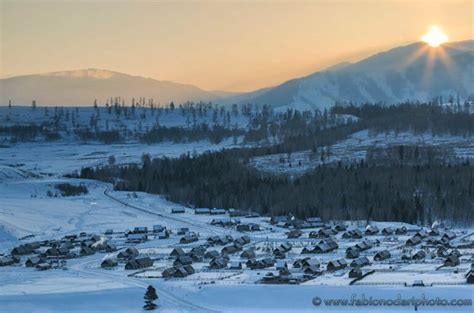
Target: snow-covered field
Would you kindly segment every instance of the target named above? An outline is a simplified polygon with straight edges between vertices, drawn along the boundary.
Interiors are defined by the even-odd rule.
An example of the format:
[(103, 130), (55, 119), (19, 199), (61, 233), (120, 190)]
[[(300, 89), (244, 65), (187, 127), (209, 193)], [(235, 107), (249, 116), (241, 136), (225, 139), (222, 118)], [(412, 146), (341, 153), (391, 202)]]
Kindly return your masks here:
[(324, 163), (343, 162), (351, 162), (355, 160), (360, 160), (366, 158), (366, 152), (369, 148), (378, 147), (376, 148), (399, 145), (440, 146), (447, 148), (452, 148), (456, 157), (474, 159), (474, 138), (468, 137), (444, 135), (440, 136), (435, 136), (429, 133), (415, 134), (411, 132), (394, 133), (396, 132), (374, 134), (367, 130), (363, 130), (352, 135), (348, 138), (330, 146), (324, 148), (324, 159), (321, 158), (321, 151), (314, 153), (310, 150), (296, 152), (289, 154), (279, 154), (267, 155), (253, 158), (251, 164), (259, 170), (276, 173), (294, 175), (300, 175)]
[[(62, 143), (26, 143), (0, 148), (0, 256), (9, 254), (13, 247), (32, 241), (61, 239), (65, 236), (82, 232), (97, 234), (115, 244), (120, 251), (134, 245), (142, 256), (150, 256), (154, 261), (153, 266), (143, 271), (125, 271), (123, 262), (111, 270), (101, 269), (101, 263), (104, 259), (116, 256), (117, 252), (98, 252), (92, 255), (67, 259), (66, 264), (55, 269), (40, 271), (24, 265), (28, 256), (23, 256), (17, 265), (0, 267), (0, 312), (142, 312), (144, 289), (149, 285), (156, 287), (159, 298), (156, 302), (162, 312), (339, 312), (400, 312), (413, 311), (413, 307), (378, 307), (352, 306), (344, 309), (323, 304), (315, 306), (312, 301), (315, 296), (324, 300), (335, 298), (368, 297), (393, 299), (414, 297), (419, 298), (474, 299), (473, 288), (465, 283), (464, 275), (471, 265), (474, 249), (463, 249), (460, 266), (435, 270), (444, 260), (431, 256), (433, 249), (427, 248), (429, 255), (424, 261), (400, 262), (401, 255), (418, 249), (406, 249), (402, 245), (419, 227), (407, 224), (410, 234), (396, 236), (391, 240), (381, 235), (366, 237), (372, 241), (381, 240), (371, 249), (361, 254), (369, 258), (372, 264), (364, 267), (364, 271), (376, 271), (353, 285), (347, 275), (349, 268), (332, 272), (325, 271), (329, 261), (344, 257), (346, 248), (355, 244), (361, 240), (342, 239), (339, 232), (335, 237), (340, 247), (331, 253), (302, 255), (302, 249), (317, 243), (319, 239), (308, 238), (309, 231), (318, 229), (304, 229), (301, 238), (286, 239), (288, 229), (269, 224), (268, 217), (238, 217), (242, 223), (255, 223), (261, 225), (261, 231), (242, 233), (235, 229), (211, 225), (211, 221), (224, 216), (197, 215), (188, 207), (183, 214), (172, 214), (171, 210), (180, 206), (155, 195), (113, 191), (110, 185), (95, 181), (64, 178), (63, 174), (78, 170), (82, 167), (108, 163), (108, 155), (114, 155), (119, 163), (139, 161), (143, 153), (174, 157), (184, 153), (197, 153), (232, 146), (232, 142), (225, 141), (219, 145), (212, 145), (207, 142), (188, 144), (160, 144), (154, 145), (128, 144), (104, 146), (100, 145), (77, 145)], [(243, 248), (254, 247), (257, 259), (272, 256), (273, 249), (288, 241), (293, 247), (285, 256), (291, 272), (297, 274), (301, 271), (293, 267), (293, 261), (309, 256), (321, 262), (322, 274), (298, 285), (271, 285), (257, 283), (268, 273), (279, 274), (275, 266), (258, 270), (250, 270), (244, 265), (242, 270), (227, 269), (215, 270), (208, 269), (209, 259), (192, 263), (196, 273), (183, 278), (162, 279), (162, 271), (171, 266), (170, 251), (181, 246), (186, 251), (205, 243), (208, 237), (231, 235), (235, 239), (245, 234), (249, 235), (251, 242)], [(165, 226), (173, 232), (168, 239), (159, 239), (151, 234), (145, 243), (131, 244), (126, 242), (125, 232), (139, 226), (151, 228), (157, 224)], [(49, 197), (59, 183), (82, 184), (88, 188), (88, 194), (70, 197)], [(191, 243), (179, 244), (178, 228), (185, 228), (198, 234), (199, 240)], [(456, 244), (473, 242), (473, 229), (455, 229), (458, 237), (452, 241)], [(384, 249), (390, 249), (394, 262), (373, 262), (373, 254)], [(341, 154), (351, 144), (357, 156), (358, 136), (364, 139), (378, 141), (364, 134), (359, 134), (346, 143), (340, 143)], [(419, 312), (446, 311), (446, 307), (419, 307)], [(450, 312), (472, 312), (472, 306), (451, 307)], [(364, 221), (345, 222), (351, 228), (364, 229)], [(430, 287), (404, 287), (421, 279)], [(381, 229), (388, 226), (399, 227), (401, 223), (374, 223)], [(230, 261), (247, 261), (239, 257), (240, 253), (230, 255)], [(458, 140), (470, 150), (472, 142)], [(113, 229), (114, 235), (104, 235), (106, 229)], [(209, 250), (221, 250), (223, 246), (212, 246)]]

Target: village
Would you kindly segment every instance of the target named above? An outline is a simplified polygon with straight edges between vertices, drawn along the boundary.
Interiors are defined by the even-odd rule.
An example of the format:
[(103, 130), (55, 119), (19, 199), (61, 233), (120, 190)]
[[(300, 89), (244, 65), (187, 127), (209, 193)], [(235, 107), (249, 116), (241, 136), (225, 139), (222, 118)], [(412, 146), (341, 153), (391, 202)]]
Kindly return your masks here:
[[(0, 257), (0, 266), (22, 271), (47, 271), (68, 270), (69, 264), (75, 260), (91, 258), (95, 269), (119, 275), (141, 279), (162, 279), (166, 281), (182, 280), (200, 284), (235, 284), (239, 283), (272, 284), (372, 285), (397, 285), (409, 287), (428, 287), (438, 285), (451, 285), (474, 284), (474, 234), (465, 230), (451, 229), (436, 222), (430, 229), (401, 223), (383, 223), (359, 221), (323, 221), (317, 217), (299, 219), (292, 216), (264, 217), (254, 213), (235, 210), (171, 207), (161, 222), (158, 217), (156, 224), (134, 225), (129, 229), (107, 229), (94, 233), (83, 232), (70, 234), (55, 239), (36, 241), (33, 235), (23, 238), (24, 243), (17, 245)], [(189, 227), (175, 227), (175, 223), (167, 224), (172, 219), (180, 221), (193, 221)]]

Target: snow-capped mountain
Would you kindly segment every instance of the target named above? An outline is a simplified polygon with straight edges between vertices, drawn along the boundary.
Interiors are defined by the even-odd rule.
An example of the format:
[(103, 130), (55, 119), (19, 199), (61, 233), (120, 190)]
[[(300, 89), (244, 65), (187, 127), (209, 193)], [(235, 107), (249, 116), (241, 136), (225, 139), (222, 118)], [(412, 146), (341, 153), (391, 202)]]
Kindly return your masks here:
[(266, 104), (282, 109), (289, 107), (304, 109), (322, 109), (332, 106), (336, 102), (351, 102), (355, 103), (372, 102), (397, 103), (409, 100), (429, 100), (438, 96), (447, 97), (451, 96), (464, 98), (474, 94), (474, 40), (446, 44), (437, 48), (432, 48), (424, 43), (416, 43), (392, 49), (388, 51), (379, 53), (354, 64), (343, 63), (305, 77), (289, 80), (275, 87), (239, 96), (231, 100), (235, 102), (257, 103), (261, 105)]
[(172, 101), (179, 103), (187, 101), (211, 101), (223, 97), (223, 92), (206, 91), (194, 86), (167, 81), (160, 81), (149, 78), (140, 77), (107, 70), (95, 69), (82, 69), (77, 70), (22, 76), (0, 79), (0, 105), (7, 105), (10, 99), (14, 105), (30, 105), (33, 99), (40, 105), (61, 105), (65, 106), (80, 105), (92, 105), (95, 99), (101, 104), (111, 97), (122, 97), (129, 105), (132, 98), (138, 99), (139, 97), (152, 98), (160, 104), (168, 104)]

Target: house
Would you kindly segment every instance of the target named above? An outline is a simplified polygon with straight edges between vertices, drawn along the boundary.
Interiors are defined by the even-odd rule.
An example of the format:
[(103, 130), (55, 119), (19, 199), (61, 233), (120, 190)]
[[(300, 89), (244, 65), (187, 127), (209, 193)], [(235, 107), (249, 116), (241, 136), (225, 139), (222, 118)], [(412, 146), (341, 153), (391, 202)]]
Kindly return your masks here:
[(14, 258), (11, 256), (4, 256), (6, 257), (1, 257), (0, 260), (0, 267), (3, 266), (9, 266), (14, 264), (15, 262)]
[(415, 236), (409, 238), (406, 242), (406, 246), (415, 246), (421, 243), (421, 241), (420, 237), (415, 235)]
[(212, 259), (217, 257), (221, 254), (215, 250), (211, 250), (209, 251), (208, 251), (204, 254), (204, 258), (208, 259)]
[(328, 238), (336, 234), (337, 232), (335, 230), (331, 229), (320, 229), (318, 232), (318, 237), (321, 238)]
[(341, 258), (341, 259), (334, 260), (329, 262), (327, 265), (327, 271), (334, 271), (338, 270), (343, 269), (347, 266), (347, 261), (346, 263), (345, 259)]
[(390, 227), (386, 227), (382, 229), (382, 234), (385, 236), (389, 236), (394, 234), (395, 230), (394, 228)]
[(133, 233), (136, 234), (144, 234), (148, 233), (148, 228), (146, 227), (135, 227)]
[(404, 226), (400, 227), (395, 229), (395, 234), (398, 235), (403, 235), (407, 233), (408, 231), (406, 227)]
[(236, 245), (232, 244), (232, 245), (227, 246), (223, 248), (222, 247), (221, 254), (231, 254), (235, 253), (239, 251), (238, 247)]
[(353, 259), (358, 258), (360, 254), (360, 250), (356, 247), (352, 246), (354, 247), (348, 247), (346, 250), (346, 258)]
[(173, 264), (176, 268), (176, 266), (180, 266), (189, 265), (193, 263), (193, 262), (192, 258), (188, 255), (179, 255), (175, 260)]
[(136, 258), (139, 254), (138, 250), (137, 249), (133, 247), (130, 247), (125, 250), (120, 252), (117, 256), (118, 259), (131, 259)]
[(36, 265), (36, 269), (40, 271), (48, 270), (52, 268), (52, 267), (51, 263), (40, 263)]
[(309, 235), (308, 233), (308, 238), (319, 238), (319, 235), (317, 231), (310, 231)]
[(164, 230), (157, 233), (158, 240), (159, 239), (168, 239), (170, 235), (169, 232), (170, 231)]
[(334, 230), (338, 232), (345, 231), (346, 231), (347, 227), (346, 225), (342, 223), (339, 223), (334, 226)]
[(189, 228), (179, 228), (177, 231), (177, 235), (184, 235), (189, 232)]
[(383, 250), (378, 252), (374, 255), (374, 261), (381, 261), (386, 260), (391, 258), (391, 255), (389, 251), (387, 250)]
[(412, 260), (421, 260), (425, 258), (426, 257), (426, 253), (422, 250), (417, 251), (416, 253), (412, 255)]
[(361, 239), (363, 237), (363, 233), (358, 229), (353, 229), (351, 230), (347, 231), (341, 236), (345, 239)]
[(330, 247), (327, 243), (320, 243), (316, 245), (313, 250), (313, 253), (317, 253), (321, 254), (328, 253), (332, 251)]
[(191, 275), (195, 273), (195, 272), (194, 268), (190, 265), (187, 265), (183, 266), (184, 269), (187, 273), (187, 275)]
[(203, 255), (201, 255), (197, 253), (194, 251), (190, 251), (188, 254), (188, 255), (193, 261), (194, 262), (201, 262), (203, 259)]
[(372, 244), (368, 241), (363, 241), (361, 242), (356, 244), (355, 247), (359, 249), (361, 252), (364, 251), (368, 250), (372, 248)]
[(438, 228), (434, 228), (429, 231), (429, 236), (439, 236), (441, 234), (439, 229)]
[(210, 214), (213, 215), (217, 215), (226, 214), (226, 213), (225, 209), (214, 208), (210, 210)]
[(244, 246), (246, 244), (250, 243), (250, 238), (248, 236), (244, 236), (234, 240), (234, 243), (240, 245), (240, 246)]
[(312, 226), (310, 227), (322, 227), (324, 225), (320, 217), (310, 217), (305, 219), (307, 223), (308, 223)]
[(229, 269), (237, 270), (241, 270), (242, 268), (242, 263), (238, 261), (235, 261), (231, 262)]
[(153, 225), (153, 231), (154, 233), (158, 233), (162, 232), (166, 230), (166, 227), (163, 226), (158, 224), (159, 225)]
[(209, 264), (209, 268), (212, 269), (222, 269), (227, 267), (227, 260), (221, 257), (217, 257), (219, 258), (212, 259)]
[(356, 267), (360, 268), (364, 266), (370, 265), (369, 259), (366, 257), (358, 257), (360, 258), (355, 259), (351, 262), (350, 266), (354, 268)]
[(288, 269), (288, 265), (286, 261), (282, 260), (280, 260), (276, 262), (276, 269), (279, 270), (284, 269)]
[(128, 261), (125, 266), (125, 270), (136, 270), (153, 266), (153, 260), (152, 260), (148, 257), (142, 257), (144, 258), (140, 258)]
[(365, 235), (376, 235), (379, 231), (378, 227), (374, 225), (367, 225), (366, 229), (365, 230)]
[(284, 224), (291, 220), (291, 217), (287, 216), (272, 216), (270, 220), (270, 224), (277, 224), (282, 223)]
[(453, 267), (459, 265), (460, 263), (459, 257), (455, 255), (449, 255), (444, 262), (444, 266), (451, 267)]
[(416, 232), (414, 236), (419, 237), (421, 239), (427, 238), (429, 236), (428, 232), (424, 229), (420, 229), (422, 230)]
[(164, 278), (168, 278), (173, 277), (176, 271), (176, 268), (174, 267), (169, 268), (165, 269), (162, 273), (162, 277)]
[(210, 212), (211, 211), (207, 208), (196, 208), (194, 212), (196, 214), (209, 214)]
[(278, 247), (274, 249), (273, 252), (274, 257), (278, 259), (284, 259), (286, 256), (285, 251), (282, 247)]
[(456, 235), (455, 233), (451, 231), (448, 231), (444, 233), (441, 239), (449, 242), (450, 241), (454, 239), (455, 237), (456, 239)]
[(271, 258), (265, 258), (259, 261), (259, 262), (261, 266), (261, 268), (266, 268), (271, 267), (275, 264), (275, 260)]
[(362, 275), (362, 270), (360, 268), (356, 267), (350, 270), (348, 274), (349, 278), (362, 278), (363, 274)]
[(146, 241), (147, 239), (147, 235), (143, 233), (132, 233), (127, 236), (127, 242), (129, 243), (133, 243), (137, 244), (138, 243), (142, 243)]
[(39, 248), (40, 246), (38, 242), (31, 242), (33, 243), (29, 243), (18, 246), (13, 248), (11, 252), (11, 255), (24, 255), (33, 253), (35, 249)]
[(439, 257), (444, 257), (448, 256), (448, 252), (447, 248), (443, 247), (445, 246), (441, 246), (437, 248), (436, 255)]
[(197, 235), (198, 234), (192, 233), (187, 233), (185, 236), (180, 239), (180, 243), (183, 244), (185, 244), (193, 242), (200, 240), (199, 239)]
[(316, 275), (320, 273), (319, 268), (320, 267), (312, 266), (308, 266), (304, 268), (303, 269), (304, 274), (309, 275)]
[(108, 229), (106, 230), (105, 230), (104, 234), (107, 235), (112, 235), (113, 233), (113, 229)]
[(287, 233), (287, 238), (290, 239), (295, 239), (300, 237), (303, 233), (301, 230), (297, 229), (293, 230)]
[(241, 210), (238, 210), (231, 208), (229, 210), (228, 208), (228, 213), (230, 217), (236, 217), (245, 216), (246, 214), (246, 212)]
[(236, 230), (242, 232), (250, 232), (252, 229), (251, 224), (239, 224), (238, 226), (237, 224)]
[(174, 214), (178, 214), (185, 213), (185, 211), (184, 207), (174, 207), (176, 208), (172, 208), (171, 213)]
[(247, 249), (243, 251), (240, 256), (242, 258), (250, 259), (255, 258), (256, 254), (255, 256), (255, 251), (252, 249)]
[(33, 256), (29, 258), (28, 258), (26, 262), (25, 261), (25, 266), (28, 267), (34, 267), (41, 263), (43, 263), (45, 260), (37, 256)]
[(290, 243), (286, 242), (283, 243), (279, 245), (281, 246), (278, 247), (282, 248), (283, 251), (287, 252), (291, 250), (292, 249), (292, 245)]
[(320, 268), (320, 262), (318, 260), (310, 258), (306, 258), (300, 261), (300, 267), (304, 269), (308, 267), (314, 267), (318, 269)]
[(105, 245), (105, 251), (108, 253), (114, 252), (118, 249), (117, 248), (113, 243), (107, 242)]
[(174, 257), (183, 256), (181, 255), (186, 255), (185, 251), (181, 248), (174, 248), (170, 254), (170, 256)]
[(92, 255), (96, 252), (91, 248), (86, 246), (82, 247), (81, 246), (80, 255), (83, 256), (87, 256)]
[(204, 255), (206, 251), (206, 247), (201, 245), (202, 246), (193, 247), (190, 252), (191, 253), (193, 253), (199, 256), (204, 256)]
[(187, 276), (188, 276), (188, 271), (183, 267), (177, 267), (179, 268), (175, 268), (175, 270), (173, 274), (173, 277), (178, 278), (183, 278)]
[(118, 264), (117, 260), (112, 258), (107, 258), (109, 259), (105, 259), (101, 264), (101, 267), (104, 268), (112, 268), (117, 266)]

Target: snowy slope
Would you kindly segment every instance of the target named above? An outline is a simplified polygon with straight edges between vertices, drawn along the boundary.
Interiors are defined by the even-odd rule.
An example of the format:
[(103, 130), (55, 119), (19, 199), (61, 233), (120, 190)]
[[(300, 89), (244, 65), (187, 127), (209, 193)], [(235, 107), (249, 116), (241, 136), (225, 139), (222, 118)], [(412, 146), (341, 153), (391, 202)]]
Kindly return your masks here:
[(317, 72), (308, 76), (287, 81), (282, 84), (246, 98), (245, 102), (260, 104), (268, 104), (274, 107), (292, 107), (300, 109), (318, 109), (322, 110), (331, 106), (336, 102), (374, 102), (397, 103), (408, 100), (430, 100), (435, 97), (440, 96), (446, 97), (451, 96), (465, 98), (474, 94), (474, 40), (448, 44), (438, 48), (431, 48), (423, 43), (416, 43), (406, 46), (396, 48), (375, 55), (356, 63), (333, 67), (321, 72)]

